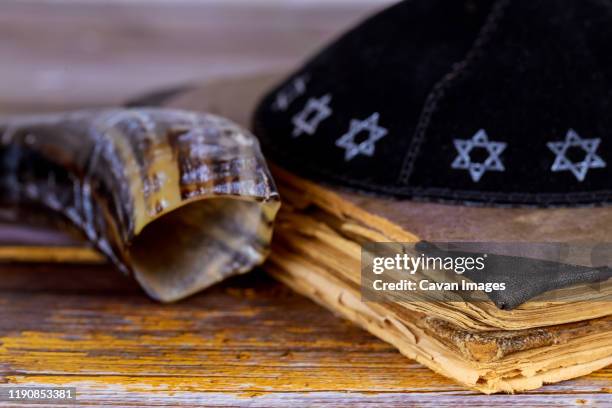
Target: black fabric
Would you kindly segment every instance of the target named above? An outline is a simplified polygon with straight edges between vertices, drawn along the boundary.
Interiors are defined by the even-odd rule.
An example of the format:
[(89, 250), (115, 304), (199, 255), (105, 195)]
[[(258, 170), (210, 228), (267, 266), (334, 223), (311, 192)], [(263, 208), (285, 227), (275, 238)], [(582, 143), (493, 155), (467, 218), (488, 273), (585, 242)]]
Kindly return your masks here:
[[(254, 128), (268, 157), (292, 171), (322, 181), (384, 195), (451, 202), (527, 206), (565, 206), (612, 203), (612, 113), (612, 0), (460, 0), (407, 0), (371, 17), (318, 54), (263, 99), (254, 117)], [(354, 121), (363, 121), (370, 118), (377, 133), (370, 146), (347, 158), (348, 149), (338, 145)], [(327, 97), (330, 111), (311, 134), (296, 131), (295, 120), (311, 101)], [(355, 131), (355, 146), (375, 134)], [(464, 146), (469, 162), (460, 158), (460, 146)], [(485, 139), (487, 150), (472, 142)], [(472, 166), (485, 163), (487, 171)], [(476, 138), (482, 130), (488, 139)]]
[[(591, 267), (568, 264), (555, 261), (487, 253), (486, 268), (482, 270), (475, 269), (465, 272), (464, 276), (477, 283), (505, 283), (506, 290), (495, 290), (486, 294), (490, 300), (494, 302), (497, 307), (504, 310), (511, 310), (536, 297), (556, 289), (582, 284), (592, 284), (590, 293), (584, 295), (585, 300), (592, 296), (599, 296), (600, 288), (596, 285), (612, 278), (612, 269), (606, 266), (598, 267)], [(420, 241), (415, 246), (416, 250), (430, 256), (451, 257), (455, 258), (459, 257), (474, 256), (474, 252), (465, 252), (458, 250), (443, 250), (434, 244), (424, 241)], [(550, 301), (559, 300), (547, 295), (540, 299)]]

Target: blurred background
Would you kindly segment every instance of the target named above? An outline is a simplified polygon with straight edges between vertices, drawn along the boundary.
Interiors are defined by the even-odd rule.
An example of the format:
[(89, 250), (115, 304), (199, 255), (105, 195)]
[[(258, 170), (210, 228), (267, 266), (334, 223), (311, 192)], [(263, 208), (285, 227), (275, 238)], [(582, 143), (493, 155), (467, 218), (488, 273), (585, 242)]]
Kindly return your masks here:
[(117, 105), (136, 95), (182, 83), (238, 74), (287, 69), (296, 65), (333, 37), (368, 14), (389, 4), (389, 0), (0, 0), (0, 114), (34, 111), (52, 111), (104, 105)]

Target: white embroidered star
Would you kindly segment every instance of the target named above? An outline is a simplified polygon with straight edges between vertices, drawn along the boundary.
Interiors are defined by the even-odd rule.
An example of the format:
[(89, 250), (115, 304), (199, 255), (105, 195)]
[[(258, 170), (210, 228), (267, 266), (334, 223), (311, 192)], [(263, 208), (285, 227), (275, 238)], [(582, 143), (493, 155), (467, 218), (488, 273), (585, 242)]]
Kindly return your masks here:
[[(555, 142), (548, 142), (547, 145), (552, 152), (556, 155), (555, 160), (550, 170), (556, 172), (568, 170), (572, 172), (579, 182), (583, 182), (590, 168), (606, 168), (606, 163), (596, 152), (601, 141), (601, 138), (587, 139), (582, 139), (573, 129), (569, 129), (566, 135), (565, 141)], [(582, 161), (574, 163), (567, 156), (567, 150), (572, 147), (581, 147), (586, 153), (585, 157)]]
[[(454, 169), (463, 169), (468, 170), (473, 181), (478, 182), (486, 171), (505, 171), (505, 168), (500, 158), (501, 153), (505, 150), (507, 143), (501, 142), (489, 141), (488, 136), (485, 130), (481, 129), (470, 139), (466, 140), (458, 139), (454, 139), (454, 144), (458, 152), (458, 155), (450, 166)], [(483, 163), (473, 162), (470, 156), (470, 152), (475, 148), (483, 148), (487, 150), (488, 156)]]
[[(378, 125), (379, 113), (374, 113), (369, 117), (362, 121), (352, 119), (350, 125), (349, 131), (339, 138), (336, 142), (336, 146), (341, 147), (345, 149), (345, 162), (350, 160), (359, 154), (370, 156), (374, 155), (375, 147), (375, 143), (386, 135), (388, 131)], [(368, 131), (368, 138), (358, 143), (355, 142), (355, 137), (362, 131)]]
[(301, 112), (292, 117), (292, 121), (294, 128), (292, 133), (293, 137), (297, 137), (305, 133), (312, 136), (316, 131), (320, 123), (332, 114), (332, 109), (328, 106), (332, 98), (331, 94), (327, 94), (319, 98), (310, 98)]
[(275, 100), (272, 105), (272, 109), (276, 111), (286, 111), (289, 106), (299, 97), (305, 93), (307, 83), (310, 77), (306, 74), (294, 78), (288, 85), (287, 85), (277, 93)]

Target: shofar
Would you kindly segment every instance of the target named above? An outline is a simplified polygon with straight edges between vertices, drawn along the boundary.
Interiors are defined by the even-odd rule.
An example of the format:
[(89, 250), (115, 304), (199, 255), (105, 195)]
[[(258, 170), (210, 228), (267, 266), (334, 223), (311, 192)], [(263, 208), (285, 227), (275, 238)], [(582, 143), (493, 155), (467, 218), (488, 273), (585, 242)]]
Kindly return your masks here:
[(110, 109), (12, 118), (0, 122), (0, 218), (8, 222), (54, 223), (61, 217), (63, 224), (78, 231), (121, 270), (134, 276), (151, 297), (165, 302), (177, 300), (232, 275), (246, 272), (262, 262), (268, 254), (274, 218), (281, 203), (256, 139), (248, 132), (229, 121), (218, 116), (177, 110), (149, 109)]
[[(475, 232), (486, 239), (494, 237), (512, 240), (523, 239), (530, 230), (539, 234), (534, 240), (550, 240), (552, 235), (560, 239), (593, 236), (581, 226), (586, 224), (599, 226), (604, 236), (612, 227), (610, 208), (588, 209), (499, 209), (463, 207), (395, 201), (348, 193), (316, 184), (277, 168), (272, 167), (283, 199), (283, 207), (279, 215), (271, 257), (266, 267), (270, 273), (299, 292), (358, 324), (396, 347), (405, 355), (469, 387), (486, 393), (522, 391), (587, 374), (612, 363), (612, 319), (610, 315), (609, 286), (601, 288), (602, 301), (555, 302), (547, 301), (529, 301), (512, 310), (500, 310), (492, 302), (464, 303), (363, 303), (360, 298), (359, 243), (371, 241), (390, 241), (409, 242), (420, 238), (457, 239)], [(145, 101), (171, 107), (207, 110), (213, 108), (240, 123), (248, 123), (252, 107), (263, 91), (276, 81), (277, 76), (260, 76), (211, 83)], [(462, 220), (480, 220), (480, 229), (475, 231), (472, 224), (457, 224), (457, 211), (463, 212)], [(552, 217), (542, 228), (542, 218)], [(554, 225), (564, 227), (560, 232)]]

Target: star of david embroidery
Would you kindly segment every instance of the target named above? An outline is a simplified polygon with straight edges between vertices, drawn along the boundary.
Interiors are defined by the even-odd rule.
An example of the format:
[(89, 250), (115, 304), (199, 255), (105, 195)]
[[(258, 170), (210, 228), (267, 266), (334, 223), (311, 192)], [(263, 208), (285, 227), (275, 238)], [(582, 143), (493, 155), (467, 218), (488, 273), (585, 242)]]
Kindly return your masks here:
[[(345, 149), (345, 161), (348, 161), (360, 154), (368, 156), (373, 156), (375, 149), (375, 143), (386, 135), (388, 131), (378, 125), (379, 113), (373, 113), (372, 115), (363, 121), (352, 119), (350, 125), (350, 129), (336, 141), (336, 146), (340, 147)], [(358, 143), (355, 142), (355, 137), (363, 131), (366, 131), (368, 134), (366, 139)]]
[[(489, 141), (488, 136), (485, 130), (481, 129), (470, 139), (465, 140), (461, 139), (454, 139), (454, 144), (457, 150), (458, 155), (452, 163), (451, 166), (452, 169), (459, 169), (468, 170), (473, 182), (478, 182), (482, 177), (486, 171), (505, 171), (505, 167), (501, 161), (500, 156), (507, 146), (507, 143), (503, 142)], [(482, 162), (473, 162), (470, 156), (470, 152), (475, 148), (484, 148), (488, 153), (488, 157)]]
[(292, 117), (292, 121), (294, 128), (292, 133), (293, 137), (297, 137), (303, 134), (313, 135), (316, 131), (320, 123), (332, 114), (332, 109), (328, 106), (332, 98), (331, 94), (327, 94), (319, 98), (310, 98), (301, 112)]
[[(596, 152), (601, 141), (601, 138), (587, 139), (583, 139), (571, 128), (567, 133), (564, 141), (552, 142), (547, 143), (548, 148), (556, 155), (555, 160), (551, 168), (553, 172), (565, 171), (570, 170), (580, 183), (584, 181), (589, 169), (606, 167), (606, 163)], [(580, 147), (586, 153), (585, 157), (582, 161), (574, 163), (567, 156), (567, 150), (572, 147)]]
[(304, 94), (306, 90), (306, 86), (310, 76), (306, 75), (296, 77), (293, 81), (278, 92), (272, 105), (272, 109), (276, 111), (286, 111), (289, 106), (299, 97)]

